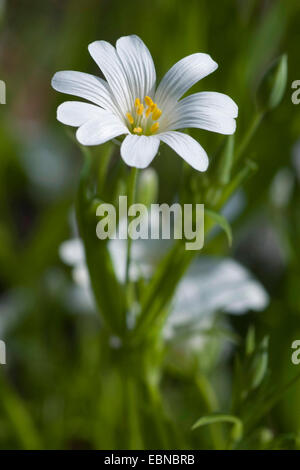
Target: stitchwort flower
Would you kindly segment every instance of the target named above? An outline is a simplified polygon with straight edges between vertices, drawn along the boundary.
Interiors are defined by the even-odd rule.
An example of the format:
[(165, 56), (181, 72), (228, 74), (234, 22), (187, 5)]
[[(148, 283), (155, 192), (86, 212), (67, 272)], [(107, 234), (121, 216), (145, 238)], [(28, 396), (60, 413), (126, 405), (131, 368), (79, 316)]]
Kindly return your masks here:
[(115, 47), (105, 41), (95, 41), (89, 45), (89, 52), (101, 70), (106, 80), (96, 76), (76, 71), (61, 71), (56, 73), (52, 80), (52, 85), (55, 90), (82, 98), (90, 102), (66, 101), (57, 108), (57, 117), (60, 122), (78, 128), (76, 135), (78, 141), (83, 145), (98, 145), (122, 135), (126, 135), (121, 146), (121, 156), (127, 165), (139, 168), (146, 168), (156, 155), (161, 141), (166, 143), (191, 166), (200, 171), (206, 171), (208, 164), (208, 158), (206, 152), (198, 142), (190, 136), (177, 129), (198, 128), (227, 135), (235, 133), (238, 108), (231, 98), (224, 94), (216, 92), (202, 92), (193, 94), (182, 99), (183, 95), (197, 82), (217, 69), (218, 65), (207, 53), (196, 53), (183, 58), (168, 71), (156, 89), (156, 72), (150, 52), (139, 37), (133, 35), (119, 38)]

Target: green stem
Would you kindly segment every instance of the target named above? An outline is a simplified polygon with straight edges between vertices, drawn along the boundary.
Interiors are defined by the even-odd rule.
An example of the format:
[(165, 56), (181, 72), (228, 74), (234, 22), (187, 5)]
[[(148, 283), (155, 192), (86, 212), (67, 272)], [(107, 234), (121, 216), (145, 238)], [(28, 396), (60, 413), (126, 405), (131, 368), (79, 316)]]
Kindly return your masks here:
[(109, 144), (106, 148), (102, 155), (101, 155), (99, 159), (98, 174), (98, 189), (101, 196), (102, 196), (103, 190), (105, 183), (107, 173), (109, 164), (113, 153), (113, 146)]
[(254, 161), (246, 160), (244, 168), (239, 172), (225, 188), (222, 193), (218, 202), (216, 205), (216, 210), (221, 210), (221, 209), (229, 199), (232, 194), (243, 184), (246, 179), (258, 169)]
[(140, 450), (144, 449), (144, 445), (140, 425), (139, 398), (138, 382), (131, 376), (130, 371), (126, 370), (122, 372), (124, 383), (123, 388), (123, 392), (124, 423), (126, 423), (125, 429), (124, 442), (126, 442), (126, 449), (135, 450)]
[[(128, 185), (128, 207), (129, 209), (132, 204), (134, 204), (136, 195), (136, 186), (138, 170), (137, 168), (133, 167), (130, 174)], [(129, 278), (131, 255), (132, 240), (130, 235), (128, 232), (127, 248), (126, 265), (125, 284), (126, 292), (128, 287), (130, 279)]]
[[(215, 412), (219, 407), (218, 400), (213, 388), (207, 378), (203, 375), (200, 375), (195, 378), (195, 382), (197, 387), (203, 398), (207, 407), (209, 413)], [(216, 423), (216, 424), (212, 425), (210, 430), (213, 443), (216, 450), (221, 450), (225, 449), (226, 445), (224, 437), (222, 428), (220, 424)]]
[(152, 406), (153, 419), (155, 424), (160, 444), (160, 448), (165, 449), (169, 449), (172, 444), (169, 440), (167, 427), (166, 424), (167, 417), (165, 415), (165, 410), (160, 393), (156, 386), (151, 385), (148, 383), (149, 400)]
[(262, 121), (264, 114), (263, 112), (257, 112), (254, 116), (253, 120), (241, 143), (237, 150), (235, 159), (235, 163), (239, 160), (244, 153), (249, 144), (257, 130)]

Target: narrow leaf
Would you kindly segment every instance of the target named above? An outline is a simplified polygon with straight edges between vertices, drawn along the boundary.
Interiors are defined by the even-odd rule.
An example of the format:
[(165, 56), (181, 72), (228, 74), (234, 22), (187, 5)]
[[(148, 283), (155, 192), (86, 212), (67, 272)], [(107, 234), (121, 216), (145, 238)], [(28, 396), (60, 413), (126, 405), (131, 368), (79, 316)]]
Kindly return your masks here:
[(205, 213), (219, 225), (224, 231), (227, 237), (229, 245), (230, 247), (232, 244), (232, 232), (230, 224), (224, 216), (216, 212), (209, 209), (205, 209)]

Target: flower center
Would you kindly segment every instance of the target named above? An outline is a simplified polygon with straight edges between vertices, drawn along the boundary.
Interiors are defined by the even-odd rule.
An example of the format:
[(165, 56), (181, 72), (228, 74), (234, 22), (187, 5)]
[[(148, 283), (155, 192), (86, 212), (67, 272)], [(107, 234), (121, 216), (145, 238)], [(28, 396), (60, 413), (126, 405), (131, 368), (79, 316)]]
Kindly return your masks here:
[(142, 135), (150, 135), (154, 134), (158, 131), (159, 127), (159, 123), (158, 121), (162, 114), (162, 112), (149, 96), (145, 96), (144, 103), (138, 98), (135, 99), (135, 106), (133, 112), (126, 112), (126, 117), (129, 124), (129, 129), (133, 134)]

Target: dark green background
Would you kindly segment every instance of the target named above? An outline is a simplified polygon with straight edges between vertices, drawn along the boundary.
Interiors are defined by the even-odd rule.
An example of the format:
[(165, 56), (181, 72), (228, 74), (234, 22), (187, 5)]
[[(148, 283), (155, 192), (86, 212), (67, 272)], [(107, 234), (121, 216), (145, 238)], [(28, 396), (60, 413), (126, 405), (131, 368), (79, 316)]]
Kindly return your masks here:
[[(300, 134), (300, 108), (291, 103), (291, 82), (300, 78), (300, 6), (298, 0), (279, 1), (247, 0), (242, 1), (170, 0), (134, 1), (115, 0), (55, 1), (1, 1), (0, 77), (7, 85), (7, 104), (0, 107), (0, 314), (10, 308), (12, 321), (6, 335), (8, 364), (0, 367), (0, 448), (83, 448), (110, 447), (114, 442), (103, 440), (105, 422), (114, 411), (114, 388), (104, 397), (99, 395), (97, 373), (102, 374), (98, 354), (98, 321), (89, 316), (71, 315), (62, 300), (65, 284), (71, 282), (70, 271), (58, 258), (59, 244), (70, 237), (69, 212), (74, 200), (82, 157), (63, 126), (55, 120), (56, 107), (65, 98), (50, 88), (50, 81), (55, 71), (68, 69), (99, 73), (87, 50), (88, 44), (99, 38), (114, 43), (120, 36), (135, 33), (143, 39), (152, 53), (159, 78), (180, 58), (197, 51), (209, 53), (219, 65), (218, 71), (195, 86), (193, 90), (213, 90), (229, 94), (240, 106), (236, 139), (240, 140), (255, 112), (255, 90), (261, 75), (274, 58), (286, 52), (289, 66), (287, 89), (281, 105), (266, 117), (247, 151), (247, 155), (258, 163), (258, 172), (245, 184), (246, 208), (234, 225), (234, 243), (231, 254), (251, 268), (270, 294), (271, 301), (267, 311), (229, 320), (243, 339), (250, 324), (255, 324), (259, 337), (270, 334), (270, 367), (275, 388), (300, 371), (300, 367), (291, 365), (291, 342), (300, 337), (300, 315), (299, 218), (300, 186), (292, 162), (292, 150)], [(264, 420), (261, 426), (270, 428), (276, 435), (299, 431), (300, 422), (299, 383), (284, 398)], [(170, 151), (164, 149), (154, 163), (159, 175), (161, 201), (173, 200), (183, 162)], [(276, 208), (270, 199), (270, 186), (276, 172), (283, 167), (290, 169), (294, 183), (292, 195), (287, 207)], [(180, 424), (187, 429), (201, 413), (201, 409), (185, 410), (190, 392), (186, 389), (177, 404)], [(217, 150), (224, 137), (196, 130), (194, 134), (211, 156)], [(210, 447), (202, 431), (186, 445), (196, 448)], [(222, 238), (211, 250), (217, 254), (229, 254), (226, 242)], [(98, 415), (98, 402), (106, 399), (107, 416)], [(229, 360), (226, 374), (230, 377), (232, 364)]]

